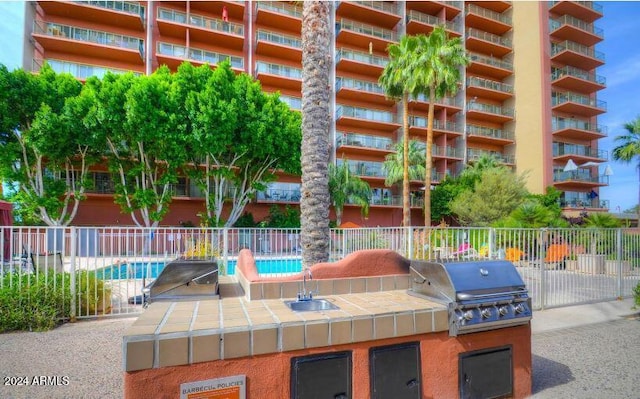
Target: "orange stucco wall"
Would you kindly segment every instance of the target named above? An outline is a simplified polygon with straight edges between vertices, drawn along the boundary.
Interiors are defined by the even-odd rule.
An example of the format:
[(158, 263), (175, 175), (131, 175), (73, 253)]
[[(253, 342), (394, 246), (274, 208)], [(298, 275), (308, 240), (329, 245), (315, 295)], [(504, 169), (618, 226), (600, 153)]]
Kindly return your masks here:
[(421, 354), (422, 398), (458, 398), (458, 354), (470, 351), (507, 345), (513, 345), (514, 398), (525, 398), (531, 394), (531, 331), (529, 325), (525, 325), (465, 335), (457, 337), (449, 337), (447, 332), (412, 336), (322, 348), (318, 348), (259, 356), (201, 363), (185, 366), (159, 368), (125, 373), (124, 378), (125, 397), (130, 399), (141, 398), (179, 398), (179, 384), (245, 374), (247, 383), (247, 398), (256, 399), (282, 399), (290, 396), (290, 359), (294, 357), (320, 353), (348, 350), (352, 352), (353, 399), (366, 399), (370, 398), (369, 365), (369, 349), (373, 347), (419, 341)]

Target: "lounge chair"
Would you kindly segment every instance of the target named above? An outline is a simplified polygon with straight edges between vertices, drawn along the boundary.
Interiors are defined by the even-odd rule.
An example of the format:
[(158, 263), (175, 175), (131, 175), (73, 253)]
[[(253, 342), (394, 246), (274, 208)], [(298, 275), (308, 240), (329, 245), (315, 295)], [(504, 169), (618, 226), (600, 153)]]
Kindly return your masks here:
[(550, 245), (546, 252), (545, 263), (549, 264), (550, 268), (555, 269), (565, 269), (565, 261), (570, 254), (570, 250), (568, 244), (554, 244)]

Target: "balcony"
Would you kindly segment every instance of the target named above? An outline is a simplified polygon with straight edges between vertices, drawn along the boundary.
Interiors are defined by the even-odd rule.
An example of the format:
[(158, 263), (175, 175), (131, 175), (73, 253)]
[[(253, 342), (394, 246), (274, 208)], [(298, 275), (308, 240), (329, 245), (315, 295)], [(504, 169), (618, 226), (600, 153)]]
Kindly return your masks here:
[(562, 199), (558, 201), (560, 207), (567, 210), (576, 209), (591, 209), (608, 210), (610, 207), (609, 200), (600, 200), (597, 198), (589, 198), (588, 193), (580, 193), (585, 194), (578, 198), (574, 198), (570, 200), (566, 200)]
[(593, 117), (605, 113), (607, 109), (607, 103), (592, 97), (569, 92), (552, 92), (552, 110), (558, 112), (579, 115), (587, 117)]
[(482, 0), (478, 1), (473, 2), (481, 5), (488, 10), (501, 14), (508, 10), (511, 6), (512, 1), (485, 1)]
[(595, 26), (591, 23), (586, 22), (570, 15), (564, 15), (556, 20), (550, 20), (550, 34), (556, 38), (565, 41), (569, 41), (581, 44), (587, 46), (593, 46), (604, 40), (604, 33), (602, 29)]
[[(450, 121), (442, 122), (439, 120), (434, 120), (433, 125), (433, 137), (434, 139), (444, 134), (452, 136), (459, 136), (463, 134), (462, 126)], [(427, 136), (427, 119), (423, 117), (409, 115), (409, 130), (411, 134)]]
[(98, 59), (107, 59), (120, 62), (140, 65), (144, 64), (144, 41), (140, 38), (101, 31), (54, 23), (42, 23), (34, 21), (33, 37), (46, 51), (78, 55)]
[(356, 19), (365, 20), (374, 25), (383, 27), (392, 30), (401, 19), (401, 11), (398, 3), (391, 3), (380, 1), (339, 1), (337, 4), (337, 14), (341, 17), (352, 19)]
[(458, 22), (445, 20), (433, 15), (425, 14), (415, 10), (409, 10), (407, 14), (407, 32), (414, 35), (422, 33), (430, 33), (436, 26), (444, 26), (445, 28), (452, 37), (460, 37), (462, 34), (462, 23)]
[(256, 53), (261, 55), (278, 58), (283, 58), (301, 63), (302, 55), (302, 43), (299, 37), (272, 32), (264, 30), (258, 30), (256, 36)]
[(43, 9), (46, 15), (52, 15), (99, 24), (104, 24), (104, 21), (109, 21), (109, 25), (125, 29), (137, 31), (145, 31), (145, 7), (136, 2), (122, 1), (45, 1), (38, 1), (38, 5)]
[(602, 17), (603, 17), (603, 6), (597, 2), (589, 1), (549, 1), (549, 11), (555, 14), (562, 15), (571, 15), (581, 20), (588, 22), (592, 22)]
[(385, 52), (388, 46), (398, 41), (398, 37), (397, 33), (391, 30), (382, 28), (342, 18), (336, 22), (336, 41), (342, 43), (347, 43), (354, 46), (362, 48), (369, 48), (370, 43), (374, 51)]
[(336, 133), (336, 148), (340, 155), (346, 152), (353, 154), (357, 154), (362, 155), (366, 154), (371, 155), (372, 152), (380, 153), (382, 156), (393, 152), (394, 148), (394, 142), (390, 138), (353, 133), (337, 132)]
[(338, 105), (336, 109), (336, 122), (341, 125), (354, 126), (374, 130), (378, 130), (393, 131), (397, 130), (400, 126), (394, 113), (378, 110), (341, 105)]
[(470, 63), (467, 68), (468, 72), (479, 75), (488, 76), (501, 80), (513, 74), (513, 63), (509, 61), (493, 57), (475, 53), (469, 53)]
[(495, 123), (503, 123), (514, 120), (514, 108), (508, 108), (496, 105), (488, 104), (475, 101), (472, 101), (467, 104), (467, 117), (469, 118), (478, 119)]
[[(445, 159), (450, 159), (456, 161), (461, 161), (464, 157), (464, 151), (455, 147), (451, 146), (440, 146), (433, 144), (432, 147), (432, 155), (434, 158)], [(424, 152), (426, 151), (426, 143), (420, 141), (416, 147), (420, 149)]]
[(257, 192), (256, 198), (257, 202), (268, 202), (291, 203), (295, 203), (299, 202), (301, 195), (300, 188), (286, 189), (282, 189), (270, 188), (264, 191)]
[(465, 10), (466, 11), (465, 22), (467, 26), (480, 28), (488, 32), (498, 35), (502, 35), (512, 29), (512, 22), (510, 17), (504, 14), (473, 4), (467, 4)]
[(503, 57), (512, 52), (512, 44), (510, 39), (469, 27), (466, 31), (466, 47), (469, 51), (487, 54), (491, 54), (498, 57)]
[(280, 95), (280, 100), (288, 105), (290, 109), (297, 111), (301, 111), (302, 105), (302, 99), (297, 97), (288, 96), (284, 95)]
[[(435, 112), (439, 112), (444, 109), (447, 109), (448, 114), (451, 115), (456, 113), (462, 111), (462, 106), (461, 101), (453, 97), (445, 97), (436, 100), (434, 104), (435, 106)], [(410, 97), (409, 102), (410, 111), (414, 112), (418, 111), (428, 112), (429, 100), (426, 95), (422, 93), (414, 97)]]
[(474, 149), (467, 149), (467, 160), (469, 163), (476, 162), (484, 156), (491, 156), (496, 158), (500, 162), (507, 165), (511, 166), (515, 165), (515, 156), (502, 154), (501, 152), (484, 150)]
[(386, 106), (390, 106), (394, 104), (394, 101), (387, 99), (381, 86), (374, 82), (342, 77), (338, 77), (336, 80), (336, 93), (338, 98), (345, 99), (349, 99), (357, 101), (364, 101), (381, 104)]
[(555, 161), (566, 163), (570, 158), (578, 165), (588, 162), (606, 162), (608, 159), (608, 151), (604, 150), (595, 149), (589, 146), (564, 143), (553, 143), (553, 156)]
[[(383, 166), (382, 162), (365, 161), (355, 160), (346, 160), (349, 170), (351, 173), (362, 178), (373, 178), (382, 179), (386, 178), (387, 174)], [(336, 161), (340, 166), (345, 160), (340, 159)]]
[(388, 58), (370, 54), (369, 53), (343, 48), (337, 50), (336, 59), (337, 70), (346, 72), (350, 72), (362, 75), (368, 75), (377, 78), (380, 76), (389, 61)]
[(443, 14), (447, 20), (452, 20), (461, 14), (463, 3), (462, 1), (410, 1), (406, 3), (408, 9), (418, 11), (424, 14), (433, 15), (439, 15)]
[(503, 146), (505, 145), (512, 144), (515, 140), (515, 136), (514, 132), (482, 126), (470, 124), (467, 124), (466, 129), (467, 137), (469, 142)]
[(190, 48), (163, 42), (158, 42), (157, 47), (157, 52), (156, 56), (159, 63), (167, 65), (170, 69), (175, 71), (184, 60), (189, 60), (197, 64), (202, 64), (207, 63), (210, 65), (216, 65), (221, 62), (227, 60), (231, 63), (231, 67), (237, 72), (244, 72), (244, 58), (225, 54), (217, 53), (201, 49), (194, 48)]
[(559, 170), (555, 170), (553, 177), (554, 185), (559, 189), (565, 191), (577, 188), (597, 187), (609, 185), (609, 176), (603, 175), (592, 175), (589, 170), (581, 169), (575, 171), (569, 171), (567, 172)]
[(182, 41), (187, 35), (187, 29), (189, 33), (190, 40), (202, 43), (217, 43), (225, 47), (237, 50), (242, 50), (244, 42), (244, 25), (231, 22), (225, 22), (221, 19), (210, 18), (194, 14), (188, 14), (175, 10), (164, 8), (158, 8), (157, 23), (159, 29), (162, 36), (179, 38)]
[(466, 91), (469, 96), (472, 96), (490, 99), (494, 101), (499, 101), (501, 102), (513, 97), (513, 87), (512, 85), (492, 80), (476, 77), (468, 77), (466, 81), (467, 90)]
[(257, 61), (255, 76), (263, 85), (289, 89), (299, 91), (301, 90), (302, 76), (302, 70), (298, 68), (278, 64), (274, 64), (261, 61)]
[(588, 94), (604, 89), (606, 86), (606, 78), (591, 72), (587, 72), (581, 69), (570, 66), (567, 66), (563, 68), (552, 68), (552, 83), (554, 86), (563, 88), (570, 91)]
[(245, 5), (249, 5), (250, 2), (231, 0), (225, 1), (191, 1), (189, 5), (190, 11), (197, 13), (204, 13), (210, 15), (222, 15), (224, 7), (227, 9), (228, 18), (231, 20), (241, 21), (244, 19), (245, 11)]
[(587, 140), (597, 140), (607, 136), (608, 132), (607, 126), (603, 126), (591, 123), (587, 121), (571, 118), (564, 118), (554, 117), (552, 120), (552, 131), (554, 136), (563, 138)]
[(288, 31), (300, 33), (301, 31), (302, 7), (279, 1), (255, 1), (256, 13), (256, 20), (259, 25), (277, 27), (286, 27)]
[(558, 43), (552, 43), (551, 48), (551, 61), (567, 65), (578, 66), (585, 70), (592, 70), (600, 66), (604, 65), (605, 61), (604, 53), (597, 51), (592, 48), (570, 41), (566, 41)]
[[(52, 59), (47, 59), (45, 60), (56, 73), (68, 73), (72, 75), (77, 79), (83, 81), (94, 76), (102, 80), (107, 73), (120, 74), (124, 74), (132, 71), (128, 70), (118, 69), (109, 67), (71, 62)], [(34, 59), (33, 72), (39, 72), (43, 64), (35, 60)], [(143, 73), (133, 71), (135, 76), (139, 76)]]

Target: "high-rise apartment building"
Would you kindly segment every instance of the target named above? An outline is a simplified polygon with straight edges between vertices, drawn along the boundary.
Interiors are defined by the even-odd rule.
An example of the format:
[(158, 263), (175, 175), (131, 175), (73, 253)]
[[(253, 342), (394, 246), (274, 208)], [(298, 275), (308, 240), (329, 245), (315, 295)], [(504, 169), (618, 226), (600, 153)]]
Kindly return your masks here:
[[(405, 34), (429, 33), (436, 26), (443, 24), (451, 37), (462, 37), (471, 61), (462, 74), (464, 80), (457, 97), (443, 99), (437, 102), (434, 122), (433, 181), (437, 183), (447, 175), (454, 175), (484, 154), (493, 154), (519, 173), (528, 172), (528, 190), (540, 194), (550, 185), (563, 191), (562, 206), (568, 211), (594, 211), (607, 209), (607, 201), (599, 197), (599, 188), (609, 183), (599, 164), (607, 160), (607, 153), (598, 148), (598, 140), (606, 136), (606, 129), (598, 125), (597, 117), (606, 111), (606, 104), (596, 94), (605, 87), (605, 80), (595, 72), (605, 61), (595, 45), (603, 40), (603, 31), (593, 24), (603, 16), (601, 4), (588, 1), (341, 1), (332, 3), (333, 41), (329, 44), (333, 53), (332, 96), (334, 161), (348, 163), (352, 172), (369, 182), (374, 191), (369, 219), (362, 219), (358, 208), (348, 206), (343, 219), (366, 225), (400, 225), (402, 218), (401, 187), (385, 187), (384, 160), (402, 135), (402, 107), (387, 99), (377, 81), (388, 60), (386, 48)], [(37, 71), (46, 60), (57, 72), (69, 72), (81, 79), (111, 71), (149, 74), (164, 63), (174, 70), (185, 60), (198, 65), (229, 59), (235, 71), (245, 72), (260, 80), (265, 91), (276, 92), (294, 109), (301, 108), (301, 6), (298, 2), (186, 1), (41, 1), (27, 4), (27, 25), (33, 29), (31, 35), (32, 65), (24, 65)], [(75, 223), (130, 223), (112, 202), (110, 179), (106, 173), (94, 172), (96, 188), (82, 206)], [(299, 198), (299, 177), (283, 176), (258, 196), (249, 209), (259, 221), (272, 203), (297, 205)], [(165, 223), (198, 222), (196, 215), (203, 206), (202, 199), (196, 198), (186, 177), (176, 189), (176, 197)], [(424, 143), (426, 136), (428, 100), (420, 96), (409, 101), (410, 137)], [(411, 181), (412, 222), (419, 224), (422, 219), (423, 181)]]

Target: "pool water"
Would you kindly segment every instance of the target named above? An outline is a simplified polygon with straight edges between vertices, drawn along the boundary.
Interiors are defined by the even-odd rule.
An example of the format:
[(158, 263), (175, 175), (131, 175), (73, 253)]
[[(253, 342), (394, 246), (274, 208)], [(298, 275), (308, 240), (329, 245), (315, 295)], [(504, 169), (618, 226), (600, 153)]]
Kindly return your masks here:
[[(99, 279), (108, 280), (156, 278), (165, 266), (165, 262), (158, 261), (152, 262), (135, 262), (111, 265), (96, 270), (96, 275)], [(290, 273), (297, 273), (302, 270), (301, 259), (262, 259), (256, 260), (256, 264), (259, 274)], [(231, 275), (235, 274), (236, 260), (229, 260), (227, 264), (227, 274)]]

